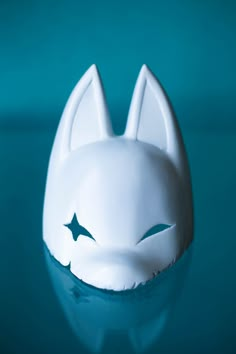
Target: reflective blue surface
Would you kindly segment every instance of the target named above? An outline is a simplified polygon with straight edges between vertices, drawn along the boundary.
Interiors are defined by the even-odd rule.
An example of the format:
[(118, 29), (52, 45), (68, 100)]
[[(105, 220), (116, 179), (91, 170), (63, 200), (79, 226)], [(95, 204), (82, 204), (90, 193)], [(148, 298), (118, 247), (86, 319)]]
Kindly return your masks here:
[[(129, 353), (136, 352), (159, 353), (235, 353), (236, 306), (235, 301), (236, 280), (235, 275), (236, 259), (235, 254), (236, 240), (234, 227), (235, 211), (235, 191), (236, 169), (235, 165), (236, 135), (233, 131), (211, 133), (204, 131), (185, 130), (184, 135), (191, 166), (195, 207), (195, 237), (191, 263), (185, 262), (183, 258), (158, 279), (136, 295), (115, 298), (101, 293), (75, 281), (71, 278), (54, 263), (45, 261), (44, 246), (42, 239), (42, 211), (47, 165), (54, 134), (53, 130), (2, 130), (0, 134), (0, 150), (1, 172), (0, 177), (1, 199), (1, 235), (0, 239), (1, 289), (0, 353), (88, 353), (88, 349), (104, 353)], [(50, 277), (53, 273), (54, 287)]]
[(45, 252), (47, 263), (55, 290), (69, 323), (80, 343), (83, 343), (88, 350), (97, 353), (119, 353), (122, 349), (131, 353), (145, 353), (152, 348), (154, 351), (164, 330), (171, 318), (172, 311), (183, 285), (192, 255), (192, 247), (188, 250), (178, 263), (155, 278), (144, 285), (132, 290), (123, 292), (105, 291), (89, 286), (82, 282), (72, 275), (68, 268), (62, 266), (53, 258), (45, 246)]

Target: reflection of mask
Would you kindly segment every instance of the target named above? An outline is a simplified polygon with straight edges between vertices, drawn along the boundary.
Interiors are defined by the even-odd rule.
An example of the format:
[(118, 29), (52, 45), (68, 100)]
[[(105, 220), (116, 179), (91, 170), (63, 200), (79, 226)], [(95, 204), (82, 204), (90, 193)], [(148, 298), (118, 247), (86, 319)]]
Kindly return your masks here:
[(100, 288), (118, 290), (130, 289), (150, 279), (155, 275), (175, 262), (192, 241), (192, 205), (190, 179), (186, 156), (179, 129), (165, 93), (158, 82), (146, 66), (142, 68), (137, 81), (130, 109), (126, 131), (123, 136), (113, 136), (102, 87), (96, 67), (92, 66), (76, 86), (66, 106), (56, 135), (49, 166), (44, 209), (44, 240), (52, 255), (63, 265), (70, 265), (71, 272), (87, 283)]
[(83, 343), (90, 351), (98, 353), (121, 353), (126, 352), (131, 353), (143, 353), (153, 346), (157, 352), (157, 345), (160, 341), (163, 331), (172, 317), (172, 310), (181, 291), (189, 266), (191, 260), (192, 246), (176, 265), (165, 271), (157, 277), (145, 285), (134, 290), (123, 292), (106, 291), (89, 286), (74, 277), (69, 270), (62, 266), (51, 256), (45, 247), (45, 253), (48, 267), (55, 290), (67, 319), (79, 341)]

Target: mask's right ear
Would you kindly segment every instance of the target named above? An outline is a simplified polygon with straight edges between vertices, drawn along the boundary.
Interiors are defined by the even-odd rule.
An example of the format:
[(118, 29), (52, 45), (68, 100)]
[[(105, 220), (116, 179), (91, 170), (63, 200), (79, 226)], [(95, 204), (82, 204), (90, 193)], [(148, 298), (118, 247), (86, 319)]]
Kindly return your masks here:
[(87, 71), (78, 83), (72, 92), (69, 98), (65, 108), (59, 125), (54, 144), (53, 151), (61, 161), (65, 158), (73, 151), (84, 145), (101, 140), (113, 135), (109, 115), (107, 108), (104, 92), (98, 71), (95, 65), (92, 65)]

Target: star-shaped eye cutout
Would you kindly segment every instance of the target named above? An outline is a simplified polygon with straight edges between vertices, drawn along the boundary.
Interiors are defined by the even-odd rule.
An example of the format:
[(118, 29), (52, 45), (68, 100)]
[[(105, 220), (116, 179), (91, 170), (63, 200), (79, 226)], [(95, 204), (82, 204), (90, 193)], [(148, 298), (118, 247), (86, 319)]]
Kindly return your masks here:
[(154, 226), (149, 229), (144, 235), (139, 242), (140, 242), (149, 237), (153, 235), (161, 232), (171, 227), (173, 225), (163, 224), (158, 224)]
[(74, 214), (72, 219), (70, 223), (68, 224), (63, 224), (72, 232), (72, 236), (75, 242), (78, 238), (81, 234), (82, 235), (86, 236), (94, 240), (93, 236), (92, 236), (86, 228), (80, 225), (77, 219), (76, 214)]

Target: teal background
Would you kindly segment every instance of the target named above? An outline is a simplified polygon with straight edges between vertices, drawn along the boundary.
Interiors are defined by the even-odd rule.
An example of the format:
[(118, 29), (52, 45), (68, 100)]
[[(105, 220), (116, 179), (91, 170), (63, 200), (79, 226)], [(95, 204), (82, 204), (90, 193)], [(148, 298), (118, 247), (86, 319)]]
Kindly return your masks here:
[[(236, 1), (123, 1), (116, 2), (102, 1), (5, 1), (0, 2), (0, 218), (1, 225), (0, 244), (0, 350), (1, 354), (40, 353), (88, 353), (72, 331), (55, 294), (44, 258), (42, 235), (42, 209), (48, 160), (55, 132), (65, 103), (73, 87), (87, 68), (95, 62), (98, 66), (102, 76), (115, 129), (119, 134), (123, 130), (135, 81), (142, 64), (147, 63), (163, 84), (174, 106), (183, 134), (188, 153), (192, 175), (195, 212), (195, 236), (193, 257), (186, 280), (176, 303), (167, 328), (162, 337), (148, 353), (156, 353), (219, 353), (232, 354), (236, 352), (235, 334), (236, 322), (235, 233), (236, 126), (235, 91), (236, 33)], [(120, 341), (120, 346), (114, 348), (114, 353), (131, 353), (128, 343)]]
[(204, 127), (212, 130), (235, 126), (235, 111), (234, 104), (236, 97), (235, 83), (236, 75), (235, 65), (236, 59), (236, 49), (235, 42), (236, 24), (235, 17), (236, 5), (235, 1), (223, 0), (190, 1), (186, 0), (177, 1), (171, 0), (163, 1), (145, 0), (112, 2), (108, 1), (62, 1), (50, 0), (32, 1), (0, 0), (0, 124), (6, 126), (43, 126), (51, 124), (55, 127), (66, 100), (73, 87), (84, 72), (91, 64), (96, 63), (101, 71), (113, 120), (124, 124), (136, 77), (143, 63), (148, 64), (163, 84), (173, 103), (181, 124), (195, 128)]

